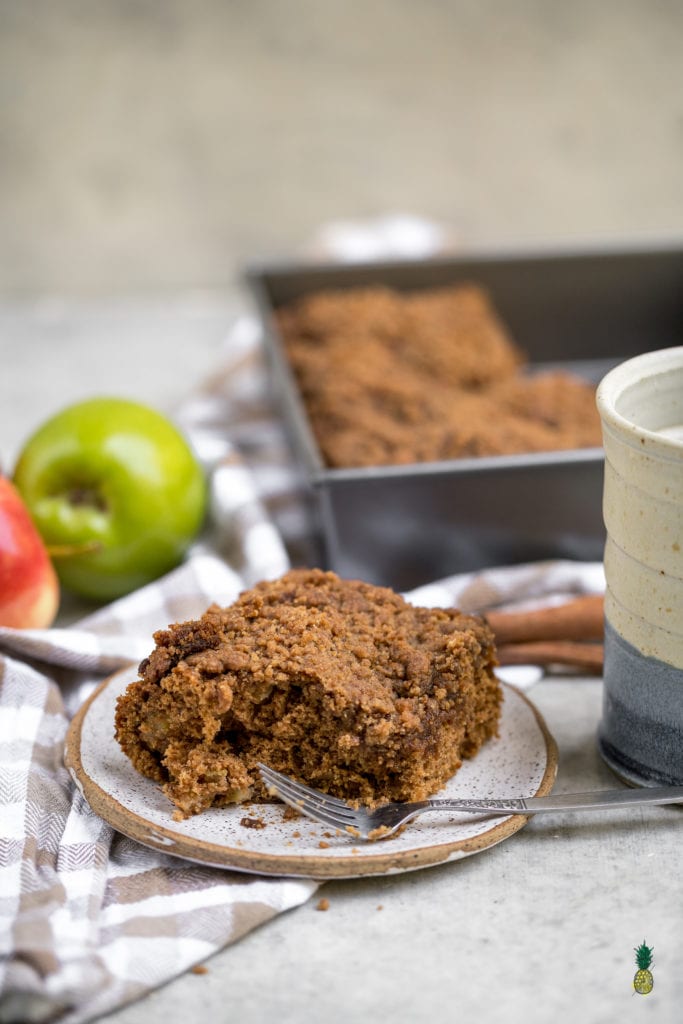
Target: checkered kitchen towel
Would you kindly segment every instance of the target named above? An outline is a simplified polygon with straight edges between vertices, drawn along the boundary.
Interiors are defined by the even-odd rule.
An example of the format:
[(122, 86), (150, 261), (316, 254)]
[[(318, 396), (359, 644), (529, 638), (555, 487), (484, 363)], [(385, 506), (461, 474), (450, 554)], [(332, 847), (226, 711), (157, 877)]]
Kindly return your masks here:
[[(211, 532), (198, 544), (186, 564), (168, 576), (102, 610), (70, 628), (41, 631), (0, 630), (0, 1022), (58, 1021), (73, 1024), (104, 1014), (176, 976), (281, 911), (303, 903), (316, 889), (315, 881), (264, 879), (188, 864), (139, 845), (118, 834), (90, 811), (63, 766), (63, 744), (69, 717), (102, 677), (149, 654), (152, 631), (177, 621), (198, 616), (213, 601), (229, 604), (240, 590), (259, 579), (279, 576), (291, 563), (311, 564), (306, 517), (280, 428), (267, 399), (256, 326), (248, 319), (237, 324), (227, 346), (228, 366), (202, 393), (177, 412), (212, 475)], [(424, 605), (457, 605), (470, 611), (515, 600), (529, 602), (600, 590), (602, 567), (550, 562), (459, 577), (421, 588), (412, 598)]]

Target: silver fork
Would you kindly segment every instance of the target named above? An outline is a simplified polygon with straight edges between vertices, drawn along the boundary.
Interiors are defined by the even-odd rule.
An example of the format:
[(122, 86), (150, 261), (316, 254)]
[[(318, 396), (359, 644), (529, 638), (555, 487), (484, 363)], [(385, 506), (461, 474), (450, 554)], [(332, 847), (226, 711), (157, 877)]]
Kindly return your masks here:
[(352, 807), (344, 801), (298, 782), (260, 763), (258, 767), (264, 784), (269, 792), (311, 819), (345, 831), (355, 838), (375, 840), (390, 837), (403, 825), (426, 811), (467, 812), (488, 816), (527, 815), (554, 811), (610, 809), (626, 805), (683, 803), (683, 786), (599, 791), (554, 796), (500, 799), (432, 799), (411, 803), (388, 803), (373, 809)]

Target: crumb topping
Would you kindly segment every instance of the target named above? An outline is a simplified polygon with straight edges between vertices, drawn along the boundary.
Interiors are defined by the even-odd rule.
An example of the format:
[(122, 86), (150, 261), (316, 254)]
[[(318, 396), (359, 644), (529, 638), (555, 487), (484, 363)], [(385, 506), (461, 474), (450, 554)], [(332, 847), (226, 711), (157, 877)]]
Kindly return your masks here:
[(404, 293), (381, 287), (316, 292), (278, 310), (278, 321), (286, 349), (323, 456), (330, 466), (369, 466), (564, 449), (601, 445), (601, 430), (592, 385), (566, 372), (546, 372), (533, 376), (525, 375), (525, 357), (498, 317), (485, 291), (472, 283)]

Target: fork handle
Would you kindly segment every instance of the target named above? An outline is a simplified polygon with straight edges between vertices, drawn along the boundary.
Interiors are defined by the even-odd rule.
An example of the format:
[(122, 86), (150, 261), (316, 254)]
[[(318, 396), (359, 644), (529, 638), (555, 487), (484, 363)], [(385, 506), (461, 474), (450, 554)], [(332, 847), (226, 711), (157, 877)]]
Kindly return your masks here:
[(683, 803), (683, 786), (614, 790), (580, 793), (562, 794), (555, 796), (506, 799), (431, 799), (422, 802), (424, 809), (463, 811), (476, 813), (529, 814), (568, 810), (594, 810), (607, 809), (628, 805), (662, 804)]

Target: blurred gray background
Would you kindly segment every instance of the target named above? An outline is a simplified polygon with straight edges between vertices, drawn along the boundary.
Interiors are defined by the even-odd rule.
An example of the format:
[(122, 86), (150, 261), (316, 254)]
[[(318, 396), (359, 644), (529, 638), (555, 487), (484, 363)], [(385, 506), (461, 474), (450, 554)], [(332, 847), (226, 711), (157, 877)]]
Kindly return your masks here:
[(299, 253), (330, 219), (370, 218), (398, 212), (428, 217), (445, 226), (456, 243), (464, 248), (677, 238), (683, 235), (683, 4), (677, 0), (516, 0), (192, 0), (0, 0), (0, 345), (7, 354), (0, 445), (12, 449), (38, 415), (81, 395), (106, 388), (168, 403), (212, 367), (240, 293), (235, 291), (244, 262)]

